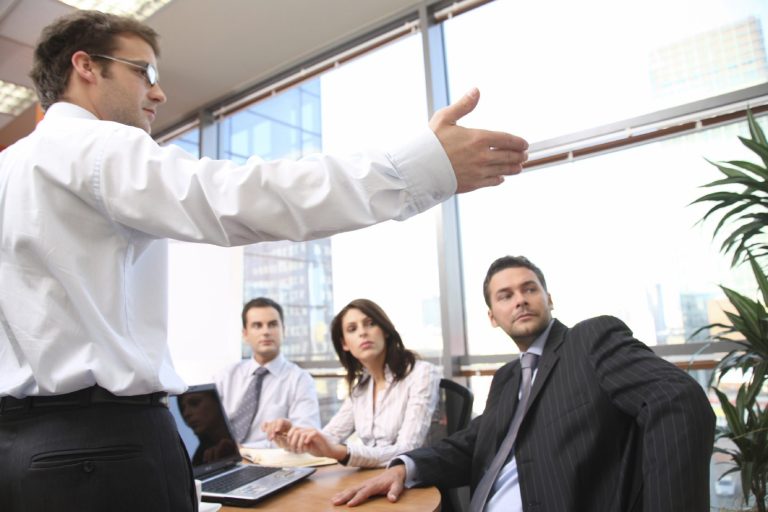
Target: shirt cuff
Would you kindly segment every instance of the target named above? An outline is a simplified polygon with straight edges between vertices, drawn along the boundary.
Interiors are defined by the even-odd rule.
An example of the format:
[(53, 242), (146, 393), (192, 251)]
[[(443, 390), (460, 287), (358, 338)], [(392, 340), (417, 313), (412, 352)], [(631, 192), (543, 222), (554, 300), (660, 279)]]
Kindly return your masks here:
[(450, 197), (456, 192), (457, 184), (455, 173), (451, 163), (440, 141), (431, 129), (425, 128), (417, 136), (388, 153), (400, 176), (408, 183), (408, 191), (412, 195), (411, 202), (419, 213), (424, 211), (442, 202)]
[(388, 467), (392, 467), (398, 465), (405, 465), (406, 475), (404, 486), (407, 488), (417, 487), (420, 483), (417, 467), (412, 459), (406, 455), (400, 455), (394, 459), (389, 463)]

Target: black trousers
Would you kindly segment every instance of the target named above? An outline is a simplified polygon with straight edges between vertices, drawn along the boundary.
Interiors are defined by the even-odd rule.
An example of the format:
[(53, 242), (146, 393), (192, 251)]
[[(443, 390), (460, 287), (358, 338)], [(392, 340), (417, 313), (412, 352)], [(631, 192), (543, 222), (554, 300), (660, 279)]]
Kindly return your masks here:
[(105, 511), (146, 512), (197, 512), (197, 502), (189, 459), (168, 409), (161, 405), (96, 404), (83, 407), (78, 406), (35, 408), (0, 415), (0, 512), (101, 512)]

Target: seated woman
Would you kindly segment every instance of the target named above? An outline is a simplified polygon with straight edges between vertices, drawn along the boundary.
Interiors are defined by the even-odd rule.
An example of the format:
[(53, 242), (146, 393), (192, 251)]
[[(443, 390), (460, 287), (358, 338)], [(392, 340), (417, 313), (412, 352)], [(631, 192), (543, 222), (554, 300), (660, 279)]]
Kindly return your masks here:
[[(437, 405), (440, 376), (435, 365), (418, 359), (415, 353), (405, 348), (400, 335), (384, 311), (375, 303), (366, 299), (358, 299), (351, 302), (338, 313), (331, 323), (331, 335), (336, 352), (347, 373), (345, 378), (351, 391), (338, 412), (322, 430), (294, 427), (286, 418), (264, 423), (262, 427), (269, 439), (288, 451), (335, 458), (343, 464), (358, 467), (375, 467), (384, 466), (397, 455), (423, 445)], [(347, 446), (344, 442), (352, 433), (356, 433), (362, 443)]]

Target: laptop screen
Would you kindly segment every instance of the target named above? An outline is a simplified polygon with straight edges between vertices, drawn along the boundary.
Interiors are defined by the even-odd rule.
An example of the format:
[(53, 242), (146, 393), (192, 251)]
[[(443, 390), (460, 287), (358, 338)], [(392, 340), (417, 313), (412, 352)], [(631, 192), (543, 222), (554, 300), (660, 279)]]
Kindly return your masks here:
[(190, 387), (185, 393), (169, 397), (169, 407), (193, 465), (193, 472), (195, 477), (203, 476), (241, 461), (237, 444), (233, 437), (216, 388), (214, 384), (204, 384)]

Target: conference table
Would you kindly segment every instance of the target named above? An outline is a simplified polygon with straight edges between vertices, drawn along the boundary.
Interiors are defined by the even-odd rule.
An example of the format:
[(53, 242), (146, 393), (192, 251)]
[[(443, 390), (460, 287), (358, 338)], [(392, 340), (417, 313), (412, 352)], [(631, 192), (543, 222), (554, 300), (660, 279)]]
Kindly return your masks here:
[[(315, 468), (316, 472), (293, 486), (257, 503), (253, 508), (263, 511), (288, 512), (298, 511), (305, 512), (339, 512), (343, 510), (359, 510), (363, 512), (402, 512), (406, 511), (423, 512), (438, 512), (440, 508), (440, 493), (436, 487), (407, 489), (396, 503), (391, 503), (383, 496), (372, 498), (357, 507), (335, 506), (330, 501), (332, 496), (341, 491), (379, 474), (384, 469), (363, 469), (347, 467), (337, 464)], [(223, 506), (220, 512), (236, 512), (244, 510), (244, 507)]]

